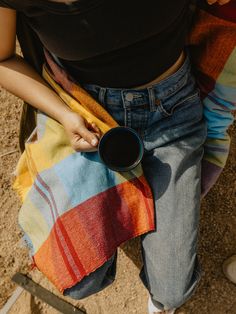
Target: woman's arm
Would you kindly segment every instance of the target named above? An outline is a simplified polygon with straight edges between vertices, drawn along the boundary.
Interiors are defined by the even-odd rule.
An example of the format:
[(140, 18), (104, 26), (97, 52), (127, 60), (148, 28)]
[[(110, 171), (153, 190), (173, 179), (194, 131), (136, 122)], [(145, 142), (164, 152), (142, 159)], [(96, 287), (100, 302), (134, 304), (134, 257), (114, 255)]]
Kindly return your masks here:
[(86, 151), (94, 151), (98, 141), (99, 132), (95, 125), (89, 127), (93, 132), (87, 129), (85, 120), (76, 113), (74, 113), (46, 83), (40, 75), (21, 57), (15, 54), (16, 26), (16, 12), (13, 10), (5, 8), (0, 8), (0, 85), (13, 94), (17, 96), (41, 111), (45, 113), (62, 124), (65, 128), (71, 141), (72, 146), (75, 150)]
[(60, 99), (53, 91), (49, 89), (47, 85), (37, 72), (33, 69), (19, 56), (15, 55), (16, 25), (16, 12), (10, 9), (0, 8), (0, 42), (2, 43), (0, 46), (0, 85), (9, 91), (47, 114), (61, 123), (63, 118), (70, 110), (70, 108), (64, 104)]

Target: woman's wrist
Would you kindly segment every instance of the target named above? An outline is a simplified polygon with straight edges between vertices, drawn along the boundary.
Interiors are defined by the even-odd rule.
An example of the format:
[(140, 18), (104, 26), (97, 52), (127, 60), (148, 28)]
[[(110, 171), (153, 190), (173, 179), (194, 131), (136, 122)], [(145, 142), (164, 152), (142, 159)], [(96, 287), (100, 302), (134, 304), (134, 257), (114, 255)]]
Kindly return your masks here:
[(70, 119), (71, 114), (73, 114), (73, 112), (71, 108), (66, 105), (61, 101), (60, 103), (55, 104), (54, 110), (53, 114), (50, 115), (57, 120), (57, 121), (63, 125)]

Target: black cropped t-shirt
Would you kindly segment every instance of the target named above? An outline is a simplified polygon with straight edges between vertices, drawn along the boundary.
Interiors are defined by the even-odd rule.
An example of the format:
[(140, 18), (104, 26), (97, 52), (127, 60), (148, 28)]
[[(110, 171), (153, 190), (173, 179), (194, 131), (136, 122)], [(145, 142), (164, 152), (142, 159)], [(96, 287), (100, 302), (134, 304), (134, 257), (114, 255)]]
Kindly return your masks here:
[(45, 47), (60, 59), (61, 63), (78, 82), (96, 84), (101, 86), (129, 88), (147, 83), (166, 71), (170, 66), (174, 64), (184, 46), (190, 19), (189, 0), (79, 0), (69, 4), (54, 2), (47, 0), (0, 0), (0, 6), (14, 9), (23, 13), (27, 22), (35, 32)]

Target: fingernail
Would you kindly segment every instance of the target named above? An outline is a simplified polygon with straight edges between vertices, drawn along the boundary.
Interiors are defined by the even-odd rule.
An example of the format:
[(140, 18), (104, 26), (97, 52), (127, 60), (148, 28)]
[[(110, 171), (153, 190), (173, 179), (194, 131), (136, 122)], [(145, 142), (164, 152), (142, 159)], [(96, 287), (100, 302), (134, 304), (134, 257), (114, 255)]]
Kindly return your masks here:
[(95, 146), (97, 145), (98, 141), (97, 139), (93, 139), (91, 142), (92, 145)]

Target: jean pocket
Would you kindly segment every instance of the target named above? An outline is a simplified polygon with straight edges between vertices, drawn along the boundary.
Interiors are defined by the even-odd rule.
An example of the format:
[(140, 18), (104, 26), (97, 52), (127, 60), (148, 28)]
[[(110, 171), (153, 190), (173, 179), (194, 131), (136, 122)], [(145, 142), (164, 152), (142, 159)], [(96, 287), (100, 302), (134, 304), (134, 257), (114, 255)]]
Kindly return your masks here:
[(201, 104), (200, 94), (200, 90), (196, 87), (195, 89), (186, 95), (183, 95), (183, 97), (178, 97), (177, 103), (174, 98), (173, 100), (161, 102), (160, 103), (158, 107), (161, 114), (165, 117), (170, 117), (174, 115), (175, 113), (179, 112), (190, 111), (187, 109), (191, 109), (191, 105)]

